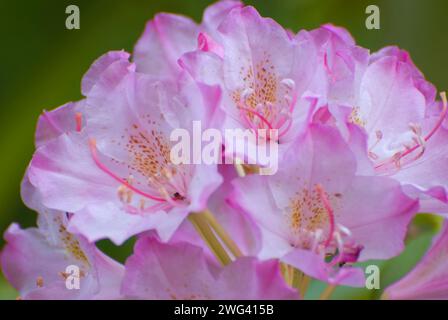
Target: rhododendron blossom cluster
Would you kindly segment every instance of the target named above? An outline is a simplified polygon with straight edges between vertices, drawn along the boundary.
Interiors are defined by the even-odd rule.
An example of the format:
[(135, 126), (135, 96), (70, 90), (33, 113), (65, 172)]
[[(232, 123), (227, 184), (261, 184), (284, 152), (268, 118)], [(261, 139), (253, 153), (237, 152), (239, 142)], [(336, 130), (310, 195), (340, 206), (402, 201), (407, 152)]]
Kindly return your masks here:
[[(446, 96), (431, 85), (413, 63), (407, 52), (390, 46), (373, 53), (359, 46), (345, 29), (328, 24), (310, 31), (293, 32), (238, 1), (223, 0), (207, 7), (200, 25), (178, 14), (158, 14), (148, 23), (133, 52), (111, 51), (98, 58), (82, 78), (82, 99), (41, 114), (36, 129), (36, 150), (21, 185), (23, 202), (38, 213), (38, 228), (23, 229), (13, 223), (5, 233), (6, 244), (1, 254), (1, 270), (23, 299), (302, 299), (311, 281), (318, 280), (328, 283), (327, 296), (336, 285), (363, 287), (367, 278), (359, 262), (390, 259), (403, 251), (409, 224), (417, 213), (426, 212), (448, 217), (448, 128)], [(385, 290), (383, 298), (448, 298), (448, 228), (446, 223), (431, 248), (412, 272)], [(172, 161), (173, 131), (179, 129), (193, 137), (196, 124), (223, 137), (215, 151), (216, 163)], [(272, 174), (262, 174), (270, 166), (243, 148), (235, 155), (225, 130), (239, 130), (256, 134), (248, 148), (261, 148), (272, 143), (279, 163)], [(134, 251), (122, 265), (99, 250), (94, 243), (105, 238), (118, 245), (135, 236)], [(68, 270), (79, 268), (75, 280)], [(199, 147), (212, 137), (202, 136)], [(70, 279), (76, 288), (66, 286)]]

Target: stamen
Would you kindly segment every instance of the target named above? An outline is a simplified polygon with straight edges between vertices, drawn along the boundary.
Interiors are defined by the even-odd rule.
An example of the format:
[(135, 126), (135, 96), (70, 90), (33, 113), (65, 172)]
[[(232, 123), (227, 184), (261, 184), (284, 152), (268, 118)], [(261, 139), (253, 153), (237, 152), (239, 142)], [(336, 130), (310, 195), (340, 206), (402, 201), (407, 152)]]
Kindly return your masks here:
[[(289, 108), (289, 113), (292, 114), (295, 106), (297, 102), (298, 98), (298, 95), (296, 91), (293, 96), (293, 98)], [(315, 101), (314, 104), (317, 104), (317, 101)], [(314, 109), (314, 106), (313, 107)]]
[(426, 141), (420, 136), (414, 137), (414, 142), (421, 147), (421, 151), (420, 152), (414, 159), (415, 160), (419, 159), (424, 153), (426, 148)]
[(163, 176), (168, 180), (165, 183), (167, 186), (173, 188), (175, 192), (172, 196), (171, 198), (175, 200), (185, 199), (185, 197), (181, 195), (187, 193), (186, 188), (185, 180), (181, 172), (177, 171), (181, 178), (180, 181), (176, 181), (175, 178), (178, 175), (174, 176), (173, 173), (166, 167), (162, 169)]
[(445, 92), (441, 92), (440, 94), (442, 101), (442, 111), (440, 115), (439, 119), (436, 125), (429, 134), (425, 137), (425, 141), (428, 141), (440, 127), (442, 124), (446, 116), (448, 110), (446, 93)]
[(344, 234), (348, 236), (351, 236), (352, 234), (350, 230), (346, 227), (340, 224), (337, 224), (338, 230), (339, 230)]
[(283, 131), (279, 133), (278, 138), (280, 138), (284, 136), (289, 130), (291, 127), (293, 122), (292, 117), (288, 117), (287, 121), (287, 125), (286, 125), (285, 129), (281, 130)]
[(262, 115), (256, 111), (248, 108), (242, 107), (240, 107), (240, 109), (248, 112), (251, 113), (257, 117), (264, 123), (268, 126), (269, 129), (273, 129), (272, 124)]
[(250, 120), (248, 117), (247, 113), (242, 110), (239, 111), (241, 111), (240, 114), (241, 114), (243, 119), (245, 122), (245, 123), (250, 129), (255, 130), (257, 129), (254, 125)]
[(373, 152), (369, 151), (368, 154), (371, 159), (376, 160), (379, 158), (378, 155)]
[[(317, 248), (321, 240), (321, 237), (323, 233), (323, 230), (319, 228), (319, 229), (316, 230), (313, 235), (313, 240), (312, 251), (316, 251)], [(307, 229), (306, 231), (308, 231)]]
[[(271, 101), (264, 101), (258, 104), (254, 107), (248, 107), (247, 101), (254, 92), (253, 88), (245, 88), (241, 93), (240, 100), (238, 103), (238, 108), (241, 113), (241, 118), (246, 125), (253, 130), (262, 129), (279, 129), (283, 128), (281, 133), (277, 137), (281, 137), (288, 132), (292, 125), (292, 112), (297, 100), (297, 94), (295, 93), (291, 97), (287, 92), (284, 96), (284, 99), (287, 105), (287, 106), (276, 107)], [(296, 85), (293, 79), (286, 78), (280, 81), (280, 84), (286, 87), (289, 91), (293, 91)]]
[(401, 163), (400, 161), (402, 157), (402, 153), (400, 152), (395, 153), (392, 157), (392, 160), (395, 165), (397, 168), (401, 168)]
[(335, 229), (335, 225), (334, 212), (332, 208), (328, 198), (323, 188), (319, 183), (317, 186), (316, 184), (316, 189), (319, 194), (319, 195), (328, 215), (329, 221), (330, 231), (329, 229), (329, 234), (324, 244), (324, 247), (328, 247), (330, 245)]
[(136, 188), (129, 184), (126, 180), (122, 179), (109, 170), (105, 165), (101, 163), (97, 154), (96, 144), (96, 140), (92, 139), (89, 140), (89, 145), (92, 157), (95, 163), (98, 167), (100, 169), (108, 175), (117, 181), (121, 184), (125, 186), (129, 189), (140, 195), (155, 201), (165, 202), (166, 200), (162, 198), (159, 198), (144, 192)]
[(414, 132), (416, 135), (421, 136), (422, 134), (422, 130), (420, 125), (414, 123), (410, 123), (409, 126), (410, 127), (412, 132)]
[(168, 207), (169, 207), (170, 204), (167, 202), (163, 202), (165, 203), (158, 203), (149, 207), (141, 208), (141, 211), (145, 213), (153, 213), (158, 211), (159, 210), (163, 210)]
[(335, 232), (335, 235), (338, 251), (339, 252), (338, 257), (339, 259), (335, 259), (339, 262), (338, 263), (340, 262), (340, 256), (341, 258), (344, 251), (344, 243), (341, 236), (339, 232)]
[(381, 140), (383, 137), (383, 135), (382, 131), (378, 130), (376, 132), (376, 136), (378, 140)]
[(163, 184), (155, 178), (153, 177), (148, 177), (148, 180), (151, 185), (155, 187), (162, 196), (164, 196), (165, 200), (169, 203), (174, 206), (178, 206), (180, 204), (175, 201), (177, 200), (174, 195), (170, 195), (169, 193)]
[[(438, 120), (436, 124), (432, 130), (422, 139), (420, 138), (419, 142), (412, 147), (403, 152), (398, 152), (392, 157), (392, 161), (398, 165), (398, 167), (401, 167), (400, 163), (400, 159), (415, 151), (420, 147), (422, 147), (424, 152), (424, 146), (427, 141), (435, 134), (442, 124), (446, 116), (448, 110), (446, 94), (445, 92), (441, 92), (440, 94), (442, 101), (443, 106)], [(388, 163), (390, 161), (385, 161), (374, 167), (377, 169), (381, 167)], [(413, 129), (415, 133), (419, 132), (419, 128), (415, 127)], [(423, 154), (421, 153), (415, 158), (418, 159)]]
[(165, 197), (166, 201), (168, 201), (171, 205), (176, 206), (180, 205), (179, 204), (179, 203), (172, 199), (171, 196), (166, 189), (162, 186), (159, 189), (159, 193)]
[(286, 78), (282, 80), (281, 83), (282, 84), (288, 88), (290, 90), (294, 90), (295, 88), (295, 81), (289, 78)]
[(285, 125), (285, 123), (287, 123), (286, 127), (279, 133), (278, 137), (279, 139), (285, 135), (290, 129), (292, 125), (293, 121), (292, 113), (294, 109), (294, 107), (297, 101), (297, 94), (295, 93), (289, 104), (289, 109), (287, 110), (282, 109), (279, 114), (283, 116), (279, 121), (277, 121), (276, 127), (279, 129)]
[(381, 140), (383, 138), (383, 134), (382, 131), (378, 130), (374, 133), (376, 133), (376, 140), (374, 144), (368, 149), (368, 154), (371, 159), (376, 160), (378, 159), (378, 155), (372, 151), (378, 144)]

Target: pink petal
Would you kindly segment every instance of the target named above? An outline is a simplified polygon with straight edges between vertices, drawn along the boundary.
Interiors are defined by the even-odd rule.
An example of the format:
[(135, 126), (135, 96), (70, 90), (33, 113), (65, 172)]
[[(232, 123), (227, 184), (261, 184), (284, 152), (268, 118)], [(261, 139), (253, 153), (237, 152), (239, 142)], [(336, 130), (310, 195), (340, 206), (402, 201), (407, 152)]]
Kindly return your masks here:
[(388, 259), (400, 253), (404, 248), (404, 239), (406, 235), (409, 222), (418, 211), (418, 201), (410, 198), (406, 196), (398, 182), (392, 179), (384, 177), (356, 177), (349, 188), (343, 195), (342, 201), (341, 216), (340, 223), (350, 229), (353, 237), (357, 243), (361, 244), (364, 248), (361, 252), (359, 259), (361, 261), (372, 259)]
[(376, 132), (382, 132), (382, 139), (372, 150), (381, 160), (392, 156), (398, 151), (403, 151), (403, 143), (409, 143), (410, 123), (421, 123), (425, 113), (425, 98), (422, 94), (414, 85), (412, 78), (411, 69), (408, 64), (401, 62), (396, 57), (388, 56), (373, 62), (368, 68), (361, 84), (361, 91), (359, 105), (361, 117), (365, 123), (365, 127), (369, 135), (369, 146), (373, 146), (377, 142)]
[(134, 59), (137, 65), (137, 71), (162, 78), (174, 78), (180, 70), (177, 64), (177, 60), (182, 54), (196, 49), (197, 41), (197, 37), (199, 33), (199, 28), (193, 20), (179, 15), (161, 13), (156, 15), (153, 20), (149, 21), (143, 34), (137, 43), (134, 50)]
[[(62, 230), (56, 219), (61, 216), (54, 212), (48, 214), (43, 213), (40, 218), (41, 224), (39, 229), (33, 228), (23, 230), (13, 223), (5, 233), (6, 245), (1, 255), (1, 264), (3, 272), (8, 280), (20, 293), (22, 298), (28, 299), (116, 299), (120, 297), (119, 291), (123, 269), (120, 265), (97, 250), (92, 244), (88, 244), (84, 239), (75, 237), (67, 238), (68, 233)], [(67, 290), (65, 278), (61, 275), (69, 265), (77, 265), (84, 274), (80, 277), (80, 290)]]
[(310, 277), (326, 282), (333, 285), (344, 285), (354, 287), (363, 287), (365, 284), (365, 278), (364, 271), (359, 267), (349, 267), (340, 268), (339, 272), (335, 273), (324, 261), (323, 257), (310, 251), (300, 249), (296, 249), (283, 258), (282, 261), (295, 267), (302, 271)]
[(431, 247), (426, 254), (413, 270), (400, 280), (389, 287), (385, 290), (385, 297), (389, 299), (413, 299), (417, 300), (424, 299), (448, 299), (448, 268), (447, 264), (448, 260), (448, 223), (445, 222), (440, 234), (435, 238)]
[(233, 0), (223, 0), (215, 3), (207, 7), (204, 11), (202, 22), (202, 27), (208, 32), (212, 32), (217, 29), (222, 22), (231, 10), (238, 8), (242, 8), (243, 4), (239, 1)]
[(82, 94), (87, 96), (103, 74), (109, 67), (116, 63), (127, 62), (130, 56), (129, 54), (123, 51), (112, 51), (105, 54), (96, 60), (84, 76), (82, 82)]
[[(39, 117), (35, 134), (36, 146), (37, 148), (66, 132), (73, 132), (78, 130), (77, 113), (82, 111), (84, 106), (85, 100), (82, 100), (78, 102), (71, 102), (53, 110), (49, 111), (44, 111)], [(79, 125), (83, 126), (81, 117)]]
[[(139, 240), (136, 245), (134, 254), (126, 261), (126, 272), (123, 284), (123, 293), (131, 298), (148, 299), (178, 299), (182, 300), (209, 299), (292, 299), (297, 298), (297, 293), (286, 285), (281, 275), (278, 262), (274, 261), (259, 262), (253, 258), (241, 258), (225, 267), (219, 267), (208, 259), (200, 248), (187, 243), (179, 243), (163, 244), (154, 239), (146, 237)], [(182, 268), (178, 269), (181, 262)]]
[(88, 205), (82, 210), (76, 212), (70, 220), (69, 231), (76, 233), (82, 234), (91, 242), (103, 239), (109, 239), (117, 245), (123, 244), (126, 240), (135, 235), (148, 230), (157, 230), (158, 235), (165, 241), (169, 239), (177, 229), (188, 214), (187, 208), (172, 209), (168, 213), (161, 210), (157, 212), (149, 213), (145, 215), (128, 213), (120, 204), (110, 203), (92, 204)]

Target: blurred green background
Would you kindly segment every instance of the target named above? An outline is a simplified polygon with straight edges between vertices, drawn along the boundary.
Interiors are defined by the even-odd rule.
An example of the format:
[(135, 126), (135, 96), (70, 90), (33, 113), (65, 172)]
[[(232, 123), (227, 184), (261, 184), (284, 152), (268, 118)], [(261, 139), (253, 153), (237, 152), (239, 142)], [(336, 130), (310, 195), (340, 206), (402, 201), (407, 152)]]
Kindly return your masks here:
[[(34, 225), (35, 215), (22, 204), (19, 193), (20, 181), (34, 150), (33, 139), (36, 120), (42, 110), (54, 108), (67, 102), (80, 99), (80, 81), (83, 74), (97, 57), (110, 50), (123, 49), (130, 51), (143, 30), (146, 22), (160, 11), (180, 13), (200, 21), (203, 9), (213, 1), (201, 0), (70, 0), (0, 0), (0, 39), (2, 46), (0, 53), (0, 115), (1, 123), (0, 152), (0, 234), (15, 220), (23, 226)], [(445, 76), (445, 65), (448, 49), (446, 15), (448, 11), (448, 1), (444, 0), (282, 0), (252, 0), (245, 3), (254, 5), (262, 15), (271, 17), (292, 30), (311, 29), (328, 22), (346, 27), (353, 35), (359, 44), (374, 51), (386, 45), (395, 44), (409, 51), (414, 61), (428, 78), (440, 90), (448, 90), (448, 80)], [(415, 229), (418, 236), (409, 238), (409, 247), (401, 256), (383, 264), (382, 281), (383, 287), (410, 269), (427, 247), (436, 227), (431, 218), (423, 216), (418, 218)], [(370, 4), (378, 4), (381, 14), (381, 30), (367, 30), (365, 26), (365, 7)], [(65, 8), (71, 4), (79, 5), (81, 15), (81, 30), (67, 30), (65, 26)], [(359, 298), (376, 297), (378, 293), (373, 291), (339, 288), (333, 297)], [(119, 248), (115, 248), (105, 240), (99, 245), (120, 261), (132, 250), (132, 241)], [(6, 284), (0, 273), (0, 299), (14, 299), (18, 294)], [(309, 296), (313, 297), (321, 285), (316, 283), (311, 289)], [(0, 239), (0, 248), (5, 243)]]

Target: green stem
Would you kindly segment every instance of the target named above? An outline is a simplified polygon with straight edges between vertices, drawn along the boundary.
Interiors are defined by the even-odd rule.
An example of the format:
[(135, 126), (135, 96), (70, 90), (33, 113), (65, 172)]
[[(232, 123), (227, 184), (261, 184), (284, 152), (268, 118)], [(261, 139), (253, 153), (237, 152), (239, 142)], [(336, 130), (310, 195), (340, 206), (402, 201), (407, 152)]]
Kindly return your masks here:
[(336, 286), (334, 285), (328, 285), (323, 292), (320, 297), (320, 300), (327, 300), (329, 299), (336, 288)]
[(236, 258), (243, 256), (243, 255), (239, 248), (226, 231), (219, 223), (214, 216), (209, 210), (205, 210), (203, 213), (205, 218), (209, 224), (233, 255)]
[(230, 264), (231, 260), (229, 256), (211, 229), (207, 222), (204, 218), (202, 213), (192, 213), (188, 216), (190, 221), (193, 225), (198, 233), (211, 250), (222, 264), (225, 265)]

